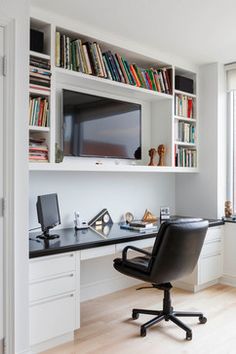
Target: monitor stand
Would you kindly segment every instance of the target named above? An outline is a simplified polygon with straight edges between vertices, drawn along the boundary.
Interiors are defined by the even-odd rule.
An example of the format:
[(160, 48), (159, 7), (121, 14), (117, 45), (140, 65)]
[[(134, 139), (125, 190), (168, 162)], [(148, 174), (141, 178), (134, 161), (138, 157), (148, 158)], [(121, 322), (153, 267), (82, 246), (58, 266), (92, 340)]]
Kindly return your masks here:
[(49, 230), (47, 230), (43, 232), (44, 233), (35, 237), (38, 238), (45, 240), (52, 240), (60, 237), (59, 235), (55, 234), (50, 235), (49, 232)]

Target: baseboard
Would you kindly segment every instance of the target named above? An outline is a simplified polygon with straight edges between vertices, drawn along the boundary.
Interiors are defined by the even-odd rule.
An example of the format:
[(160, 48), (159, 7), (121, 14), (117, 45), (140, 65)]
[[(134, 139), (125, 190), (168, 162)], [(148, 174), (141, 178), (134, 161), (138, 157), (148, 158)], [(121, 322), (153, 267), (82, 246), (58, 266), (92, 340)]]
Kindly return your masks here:
[[(71, 332), (66, 334), (49, 340), (38, 344), (31, 347), (31, 354), (36, 354), (49, 349), (65, 343), (74, 340), (74, 332)], [(20, 353), (18, 354), (22, 354), (24, 353)]]
[(229, 275), (227, 274), (223, 274), (223, 275), (220, 279), (220, 283), (225, 285), (229, 285), (235, 287), (236, 287), (236, 276)]
[(174, 287), (182, 289), (188, 291), (193, 292), (197, 292), (202, 290), (206, 288), (219, 283), (219, 279), (215, 279), (217, 280), (210, 281), (206, 283), (199, 285), (197, 285), (186, 283), (182, 281), (177, 281), (173, 283)]
[(89, 283), (81, 285), (81, 289), (80, 300), (81, 302), (93, 299), (97, 297), (105, 295), (110, 294), (119, 290), (121, 290), (142, 283), (138, 280), (123, 276), (119, 276), (117, 277), (100, 280), (96, 282)]
[(194, 292), (194, 288), (195, 289), (194, 285), (187, 283), (186, 283), (182, 281), (175, 281), (174, 283), (173, 281), (173, 286), (177, 288), (179, 288), (187, 291)]

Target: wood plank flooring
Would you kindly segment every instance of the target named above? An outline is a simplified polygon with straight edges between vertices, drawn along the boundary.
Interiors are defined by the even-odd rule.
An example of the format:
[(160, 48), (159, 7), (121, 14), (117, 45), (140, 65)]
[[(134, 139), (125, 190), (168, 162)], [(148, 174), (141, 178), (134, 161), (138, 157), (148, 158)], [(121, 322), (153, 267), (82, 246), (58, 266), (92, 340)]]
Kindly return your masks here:
[(236, 354), (236, 288), (223, 285), (216, 285), (195, 294), (173, 288), (172, 297), (173, 306), (177, 310), (202, 311), (209, 320), (206, 324), (199, 324), (197, 318), (181, 319), (192, 328), (193, 336), (192, 341), (185, 341), (185, 332), (170, 322), (162, 322), (148, 330), (147, 336), (143, 338), (139, 336), (139, 326), (152, 317), (142, 315), (135, 321), (130, 318), (132, 308), (139, 308), (162, 309), (162, 291), (151, 289), (136, 291), (134, 287), (85, 302), (81, 304), (81, 329), (76, 332), (75, 340), (42, 353), (44, 354), (162, 354)]

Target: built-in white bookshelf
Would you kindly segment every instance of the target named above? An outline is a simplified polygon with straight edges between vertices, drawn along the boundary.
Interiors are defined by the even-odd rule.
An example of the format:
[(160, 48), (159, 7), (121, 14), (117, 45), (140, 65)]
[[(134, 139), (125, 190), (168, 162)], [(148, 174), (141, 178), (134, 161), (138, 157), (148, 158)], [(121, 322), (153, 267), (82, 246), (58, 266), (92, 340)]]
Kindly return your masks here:
[[(197, 112), (197, 74), (177, 67), (170, 63), (160, 61), (155, 58), (131, 51), (86, 35), (86, 33), (79, 33), (74, 28), (66, 27), (60, 23), (48, 22), (43, 19), (31, 18), (31, 28), (37, 29), (43, 32), (45, 44), (43, 53), (29, 52), (34, 56), (51, 61), (51, 89), (49, 93), (30, 88), (30, 95), (45, 97), (49, 99), (50, 119), (50, 126), (44, 127), (29, 126), (29, 134), (41, 134), (48, 146), (49, 154), (49, 163), (30, 163), (28, 168), (32, 171), (69, 171), (140, 172), (198, 172), (198, 136), (197, 127), (198, 123)], [(65, 157), (62, 163), (55, 163), (55, 145), (58, 144), (62, 149), (61, 134), (61, 126), (62, 92), (63, 88), (80, 92), (84, 92), (141, 104), (142, 108), (142, 160), (134, 162), (118, 160), (87, 158), (80, 157), (70, 158)], [(75, 40), (80, 39), (84, 42), (88, 41), (99, 43), (102, 52), (109, 50), (113, 53), (117, 53), (126, 58), (130, 64), (134, 63), (138, 66), (145, 69), (154, 68), (167, 68), (170, 74), (171, 90), (167, 93), (157, 91), (124, 83), (78, 71), (59, 67), (57, 59), (57, 31)], [(166, 148), (165, 166), (161, 167), (155, 166), (148, 166), (149, 158), (148, 152), (151, 147), (157, 149), (159, 144), (164, 144)], [(194, 89), (193, 93), (189, 93), (175, 89), (175, 75), (183, 76), (193, 80)], [(185, 115), (176, 110), (176, 97), (186, 97), (192, 100), (192, 116)], [(194, 153), (194, 166), (188, 167), (177, 164), (176, 154), (178, 150), (189, 154)], [(177, 126), (186, 130), (191, 129), (192, 133), (191, 138), (186, 137), (182, 142), (176, 132)], [(158, 162), (158, 154), (155, 161)]]

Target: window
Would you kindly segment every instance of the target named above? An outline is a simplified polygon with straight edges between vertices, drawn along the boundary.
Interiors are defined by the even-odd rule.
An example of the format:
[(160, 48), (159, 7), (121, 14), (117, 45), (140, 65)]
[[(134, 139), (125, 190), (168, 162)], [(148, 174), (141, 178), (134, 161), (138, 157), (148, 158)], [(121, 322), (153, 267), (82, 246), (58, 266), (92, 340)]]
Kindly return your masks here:
[(231, 64), (226, 66), (227, 74), (227, 80), (228, 102), (228, 118), (227, 141), (227, 146), (228, 144), (227, 151), (227, 200), (232, 201), (233, 210), (233, 214), (236, 215), (236, 64)]

